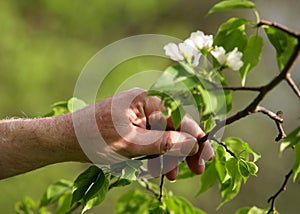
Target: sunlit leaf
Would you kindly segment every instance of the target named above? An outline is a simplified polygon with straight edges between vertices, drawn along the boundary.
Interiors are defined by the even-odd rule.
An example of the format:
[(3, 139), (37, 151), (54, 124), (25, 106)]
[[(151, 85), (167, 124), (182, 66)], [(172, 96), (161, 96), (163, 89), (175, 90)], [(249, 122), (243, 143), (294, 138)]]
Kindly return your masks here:
[(246, 163), (248, 167), (248, 170), (251, 175), (256, 175), (258, 171), (258, 168), (256, 164), (252, 162), (247, 161)]
[(174, 94), (174, 92), (183, 91), (185, 91), (192, 88), (197, 84), (199, 80), (195, 74), (190, 71), (191, 68), (189, 68), (183, 64), (177, 64), (167, 68), (163, 73), (161, 77), (155, 83), (150, 89), (148, 92), (149, 95), (159, 95), (156, 93), (160, 92), (164, 92), (170, 95), (170, 94)]
[(234, 190), (232, 187), (233, 181), (232, 182), (230, 178), (227, 182), (221, 184), (221, 188), (220, 188), (222, 199), (221, 203), (218, 205), (217, 209), (219, 209), (226, 203), (231, 200), (235, 197), (236, 197), (240, 190), (241, 182), (237, 182), (236, 181), (235, 186)]
[(208, 14), (213, 14), (213, 13), (227, 10), (240, 9), (250, 8), (254, 8), (255, 6), (255, 4), (253, 2), (245, 0), (224, 0), (226, 1), (222, 1), (216, 4), (209, 10)]
[(87, 106), (87, 105), (84, 101), (79, 99), (75, 97), (71, 98), (68, 102), (68, 108), (70, 112), (74, 112), (79, 110)]
[(224, 140), (224, 141), (235, 154), (236, 155), (240, 158), (241, 158), (247, 161), (249, 160), (249, 155), (252, 155), (253, 157), (253, 162), (257, 161), (260, 157), (260, 155), (254, 152), (249, 146), (249, 144), (238, 138), (234, 137), (229, 137), (225, 139)]
[(287, 63), (294, 49), (298, 42), (297, 38), (295, 38), (292, 36), (282, 31), (281, 30), (271, 26), (264, 26), (264, 28), (269, 40), (272, 44), (276, 51), (277, 61), (278, 67), (281, 72)]
[(280, 147), (280, 153), (281, 153), (285, 150), (294, 146), (299, 143), (300, 143), (300, 126), (298, 127), (285, 137), (282, 141)]
[(57, 201), (62, 195), (68, 191), (71, 191), (72, 187), (72, 182), (65, 180), (61, 180), (57, 182), (56, 182), (48, 187), (42, 198), (40, 203), (40, 207), (46, 206)]
[(218, 31), (218, 32), (214, 39), (214, 45), (219, 46), (223, 46), (224, 48), (227, 52), (231, 51), (236, 47), (237, 47), (239, 51), (244, 52), (244, 50), (247, 44), (247, 37), (245, 31), (245, 25), (250, 22), (249, 21), (244, 19), (234, 18), (230, 18), (226, 23), (222, 24)]
[(294, 183), (297, 177), (300, 172), (300, 144), (296, 144), (298, 145), (295, 145), (294, 152), (294, 157), (293, 172), (293, 177)]
[[(177, 196), (172, 196), (166, 199), (168, 200), (165, 201), (167, 209), (169, 212), (170, 213), (179, 213), (190, 214), (194, 214), (194, 211), (195, 209), (185, 198)], [(205, 212), (201, 212), (203, 211), (198, 210), (198, 213), (203, 213)]]
[(266, 214), (268, 213), (268, 209), (262, 209), (258, 208), (255, 206), (251, 207), (252, 208), (248, 207), (241, 208), (234, 213), (236, 214)]
[[(59, 198), (57, 208), (55, 212), (55, 214), (63, 214), (67, 213), (72, 209), (71, 204), (72, 196), (72, 192), (70, 191), (68, 192), (61, 197)], [(76, 206), (75, 203), (74, 206)]]
[(243, 65), (239, 72), (240, 72), (241, 79), (242, 85), (245, 85), (247, 74), (248, 76), (249, 71), (259, 63), (263, 45), (263, 40), (260, 36), (256, 35), (251, 35), (248, 40), (247, 45), (243, 54), (242, 60), (244, 64)]

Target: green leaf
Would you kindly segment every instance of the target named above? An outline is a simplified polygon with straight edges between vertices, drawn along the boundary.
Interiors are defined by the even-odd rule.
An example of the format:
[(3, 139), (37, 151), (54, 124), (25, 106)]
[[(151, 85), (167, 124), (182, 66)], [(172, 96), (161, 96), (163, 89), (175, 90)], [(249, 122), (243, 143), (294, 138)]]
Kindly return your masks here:
[(132, 183), (132, 180), (125, 179), (121, 178), (122, 179), (118, 179), (117, 181), (110, 185), (110, 188), (119, 187), (127, 186), (128, 185)]
[[(247, 163), (243, 160), (242, 159), (238, 160), (238, 170), (240, 174), (244, 179), (247, 179), (248, 178), (250, 174)], [(247, 180), (243, 180), (245, 181)]]
[(83, 208), (82, 212), (81, 212), (82, 214), (96, 206), (100, 204), (105, 198), (109, 188), (109, 182), (106, 178), (103, 184), (94, 197), (90, 198), (86, 203)]
[(239, 72), (240, 72), (241, 80), (243, 86), (245, 85), (247, 74), (248, 76), (249, 71), (259, 63), (263, 45), (263, 40), (260, 36), (256, 35), (251, 35), (247, 43), (246, 49), (245, 50), (243, 54), (242, 60), (244, 63), (242, 67)]
[(212, 162), (208, 162), (206, 165), (205, 172), (201, 175), (200, 180), (201, 186), (199, 192), (196, 194), (199, 195), (209, 189), (217, 182), (218, 182), (218, 175), (215, 166), (216, 161), (215, 158)]
[(155, 95), (163, 95), (162, 92), (163, 92), (167, 93), (170, 97), (170, 95), (178, 92), (179, 91), (187, 91), (187, 89), (189, 89), (193, 88), (197, 84), (199, 80), (195, 74), (195, 72), (190, 70), (192, 69), (188, 67), (181, 63), (168, 67), (165, 71), (164, 71), (162, 75), (158, 80), (150, 89), (147, 94), (152, 96)]
[(258, 168), (256, 164), (252, 162), (247, 161), (246, 163), (248, 167), (248, 170), (251, 175), (256, 175), (258, 171)]
[(272, 44), (276, 51), (277, 61), (278, 67), (281, 72), (287, 63), (298, 42), (297, 39), (290, 35), (282, 31), (281, 30), (271, 26), (264, 26), (264, 28), (269, 40)]
[(114, 213), (117, 214), (147, 214), (149, 213), (148, 208), (149, 205), (152, 200), (151, 199), (148, 195), (144, 194), (138, 190), (133, 189), (128, 191), (125, 194), (120, 197), (116, 203)]
[(82, 109), (88, 105), (84, 102), (85, 101), (79, 99), (75, 97), (71, 98), (68, 102), (68, 109), (70, 112), (74, 112), (79, 110)]
[(213, 14), (213, 13), (227, 10), (240, 9), (251, 8), (255, 8), (255, 4), (253, 2), (244, 0), (225, 0), (227, 1), (222, 1), (216, 4), (209, 10), (208, 14)]
[(285, 137), (282, 141), (280, 147), (280, 154), (285, 150), (294, 146), (299, 143), (300, 143), (300, 126), (298, 127)]
[(85, 204), (91, 199), (96, 196), (101, 189), (102, 189), (105, 183), (106, 179), (105, 174), (101, 170), (98, 174), (98, 176), (95, 182), (90, 186), (88, 190), (83, 197), (83, 203)]
[(40, 207), (46, 206), (57, 201), (61, 196), (72, 189), (72, 182), (65, 180), (61, 180), (57, 182), (56, 182), (48, 187), (42, 198), (40, 203)]
[(203, 124), (203, 129), (206, 134), (208, 132), (215, 127), (216, 123), (215, 118), (211, 115), (213, 114), (206, 114), (208, 115), (204, 115), (201, 117), (201, 121)]
[(280, 146), (280, 150), (279, 154), (281, 155), (286, 149), (294, 147), (294, 156), (293, 173), (293, 177), (294, 181), (295, 181), (300, 171), (300, 127), (298, 127), (294, 130), (283, 139)]
[(245, 142), (239, 138), (233, 137), (229, 137), (225, 139), (224, 138), (224, 143), (240, 158), (247, 161), (249, 160), (249, 155), (252, 155), (253, 157), (253, 162), (256, 162), (260, 157), (260, 155), (256, 153), (249, 147), (248, 143)]
[(232, 188), (232, 190), (236, 190), (235, 189), (240, 186), (239, 185), (241, 181), (241, 176), (238, 165), (238, 161), (237, 159), (232, 157), (227, 161), (225, 166), (229, 176), (230, 176), (231, 184), (229, 187), (230, 188)]
[(90, 167), (78, 176), (74, 182), (73, 189), (73, 191), (72, 204), (82, 199), (86, 192), (89, 188), (96, 180), (98, 178), (98, 174), (101, 173), (103, 173), (101, 169), (96, 166), (90, 166)]
[(218, 146), (215, 152), (215, 167), (220, 181), (223, 182), (225, 181), (227, 173), (225, 165), (226, 163), (226, 153), (225, 149), (221, 146)]
[(196, 174), (191, 171), (186, 162), (187, 161), (184, 161), (180, 163), (178, 167), (178, 175), (176, 179), (178, 180), (180, 179), (184, 179), (192, 177), (196, 175)]
[(37, 205), (36, 204), (31, 198), (27, 197), (26, 197), (22, 200), (24, 201), (21, 201), (15, 204), (15, 210), (17, 214), (35, 214), (37, 209)]
[(72, 209), (71, 205), (72, 195), (71, 191), (70, 191), (66, 193), (61, 197), (59, 198), (57, 208), (55, 212), (55, 214), (63, 214), (67, 213)]
[(153, 208), (149, 209), (149, 214), (168, 214), (168, 213), (166, 209), (166, 208), (161, 205), (159, 206), (157, 206)]
[(252, 208), (248, 207), (241, 208), (234, 213), (236, 214), (267, 214), (268, 210), (269, 209), (262, 209), (258, 208), (255, 206), (251, 207)]
[(235, 197), (236, 197), (240, 190), (241, 182), (235, 182), (235, 186), (234, 190), (232, 187), (233, 181), (232, 182), (230, 178), (229, 180), (225, 181), (227, 182), (221, 184), (221, 188), (220, 188), (222, 199), (221, 203), (218, 205), (217, 209), (219, 209), (226, 203), (231, 200)]
[(185, 111), (181, 105), (179, 104), (176, 109), (171, 112), (171, 117), (174, 128), (176, 131), (179, 128), (181, 121), (185, 114)]
[(300, 144), (296, 144), (294, 150), (294, 157), (293, 172), (293, 179), (295, 183), (297, 177), (300, 172)]
[(168, 198), (167, 198), (166, 202), (166, 206), (169, 213), (179, 213), (190, 214), (194, 214), (194, 208), (185, 198), (177, 196), (172, 196)]
[(64, 101), (59, 101), (61, 102), (57, 102), (52, 105), (52, 111), (42, 116), (45, 117), (56, 116), (58, 115), (65, 114), (69, 112), (68, 106), (68, 102)]
[(217, 46), (223, 46), (224, 48), (227, 52), (231, 51), (236, 47), (237, 47), (239, 51), (244, 52), (244, 50), (247, 44), (247, 37), (245, 31), (245, 25), (250, 22), (249, 21), (244, 19), (235, 18), (231, 18), (225, 23), (221, 25), (219, 29), (217, 34), (214, 39), (214, 45)]

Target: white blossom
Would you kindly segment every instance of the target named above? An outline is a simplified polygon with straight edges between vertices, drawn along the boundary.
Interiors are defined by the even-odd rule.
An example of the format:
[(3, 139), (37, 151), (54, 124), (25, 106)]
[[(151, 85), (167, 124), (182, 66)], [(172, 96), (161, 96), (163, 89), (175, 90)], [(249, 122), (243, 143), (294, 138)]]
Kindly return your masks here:
[(211, 53), (222, 66), (226, 66), (235, 71), (239, 70), (243, 65), (243, 61), (241, 59), (243, 55), (241, 52), (239, 52), (237, 48), (234, 48), (231, 52), (227, 53), (223, 47), (216, 46), (211, 52)]
[(198, 51), (193, 47), (186, 43), (180, 43), (177, 45), (173, 43), (168, 43), (170, 44), (165, 45), (164, 48), (166, 55), (170, 57), (172, 60), (177, 61), (185, 61), (190, 65), (194, 67), (195, 67), (199, 64), (199, 60), (201, 56), (200, 52)]
[(221, 65), (224, 65), (226, 60), (226, 52), (224, 48), (222, 47), (216, 46), (211, 52), (211, 53)]
[(186, 40), (185, 39), (185, 43), (186, 43), (197, 49), (201, 51), (201, 50), (206, 49), (210, 49), (212, 47), (213, 41), (213, 36), (211, 35), (206, 35), (201, 31), (198, 31), (191, 33), (190, 37)]
[(233, 50), (227, 54), (227, 62), (228, 68), (229, 66), (232, 70), (237, 71), (243, 66), (243, 61), (241, 59), (243, 55), (241, 52), (239, 52), (237, 48), (233, 48), (235, 49)]
[(165, 54), (171, 58), (172, 60), (176, 61), (180, 61), (184, 60), (184, 59), (183, 55), (179, 52), (179, 50), (178, 46), (174, 43), (170, 43), (164, 46)]

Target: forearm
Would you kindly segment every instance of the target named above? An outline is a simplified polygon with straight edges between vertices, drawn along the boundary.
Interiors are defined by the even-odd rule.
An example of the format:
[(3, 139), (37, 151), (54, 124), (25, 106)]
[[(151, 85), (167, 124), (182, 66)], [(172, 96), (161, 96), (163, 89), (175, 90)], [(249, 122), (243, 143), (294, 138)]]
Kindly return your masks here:
[(6, 178), (12, 176), (32, 170), (51, 164), (67, 161), (79, 161), (84, 162), (89, 161), (83, 153), (76, 139), (72, 124), (72, 119), (70, 114), (56, 117), (43, 118), (37, 119), (18, 119), (4, 120), (0, 121), (0, 179)]

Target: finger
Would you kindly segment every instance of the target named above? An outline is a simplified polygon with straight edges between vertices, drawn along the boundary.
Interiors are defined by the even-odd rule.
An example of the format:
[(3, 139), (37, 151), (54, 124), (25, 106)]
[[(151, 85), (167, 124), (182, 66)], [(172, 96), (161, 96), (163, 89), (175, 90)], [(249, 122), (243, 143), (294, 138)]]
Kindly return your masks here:
[(195, 155), (187, 157), (186, 159), (189, 167), (193, 172), (197, 174), (201, 174), (204, 172), (205, 168), (205, 161), (210, 160), (214, 157), (214, 153), (212, 148), (209, 142), (207, 141), (201, 145), (198, 151)]
[(163, 171), (162, 173), (166, 175), (167, 178), (171, 181), (176, 180), (176, 178), (178, 174), (178, 161), (179, 163), (178, 157), (167, 156), (163, 156)]
[(147, 166), (149, 174), (155, 178), (159, 177), (161, 174), (161, 156), (151, 159), (150, 158), (147, 162)]
[(137, 156), (137, 154), (143, 155), (164, 154), (175, 156), (186, 156), (192, 153), (196, 153), (198, 149), (197, 139), (188, 133), (172, 131), (147, 130), (139, 127), (133, 126), (131, 131), (124, 137), (127, 142), (130, 142), (128, 146), (124, 148), (133, 154), (133, 155)]
[(186, 114), (183, 118), (180, 124), (180, 131), (186, 132), (192, 135), (198, 139), (200, 139), (205, 136), (205, 135), (204, 131), (203, 131), (195, 120), (188, 114)]

